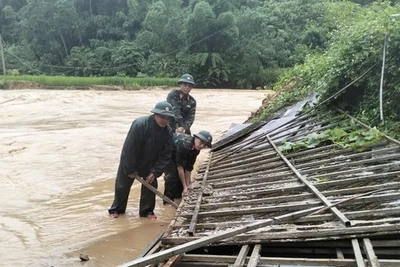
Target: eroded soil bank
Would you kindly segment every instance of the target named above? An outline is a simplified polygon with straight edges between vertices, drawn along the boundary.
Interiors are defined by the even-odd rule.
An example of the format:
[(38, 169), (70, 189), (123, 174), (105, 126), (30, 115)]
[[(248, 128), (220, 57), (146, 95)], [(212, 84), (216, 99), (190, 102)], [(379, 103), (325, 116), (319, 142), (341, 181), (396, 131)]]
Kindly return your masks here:
[[(59, 90), (22, 89), (18, 90), (0, 90), (0, 202), (3, 206), (0, 210), (0, 257), (2, 266), (114, 266), (135, 259), (155, 236), (166, 228), (174, 213), (172, 206), (162, 206), (162, 200), (157, 199), (156, 213), (160, 217), (156, 222), (138, 217), (138, 198), (140, 186), (136, 181), (133, 185), (126, 215), (112, 220), (108, 215), (107, 210), (112, 202), (114, 181), (122, 145), (131, 123), (136, 117), (149, 114), (155, 103), (165, 99), (169, 89), (158, 88), (135, 91)], [(196, 120), (191, 132), (196, 132), (203, 129), (210, 130), (216, 140), (228, 129), (231, 123), (241, 123), (247, 119), (251, 112), (259, 107), (267, 92), (250, 90), (213, 90), (196, 88), (191, 92), (197, 101), (198, 106)], [(84, 263), (79, 260), (79, 253), (89, 254), (90, 260)], [(163, 179), (159, 178), (160, 188), (163, 189)]]

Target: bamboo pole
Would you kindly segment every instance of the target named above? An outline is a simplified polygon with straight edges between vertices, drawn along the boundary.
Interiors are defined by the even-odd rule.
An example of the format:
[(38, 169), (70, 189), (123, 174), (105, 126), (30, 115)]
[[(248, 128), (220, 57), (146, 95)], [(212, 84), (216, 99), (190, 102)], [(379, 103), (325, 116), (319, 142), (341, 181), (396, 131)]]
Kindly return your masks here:
[(178, 208), (178, 205), (174, 202), (159, 191), (146, 181), (141, 177), (137, 175), (135, 177), (136, 181), (137, 180), (143, 185), (146, 187), (151, 191), (170, 204), (175, 208)]

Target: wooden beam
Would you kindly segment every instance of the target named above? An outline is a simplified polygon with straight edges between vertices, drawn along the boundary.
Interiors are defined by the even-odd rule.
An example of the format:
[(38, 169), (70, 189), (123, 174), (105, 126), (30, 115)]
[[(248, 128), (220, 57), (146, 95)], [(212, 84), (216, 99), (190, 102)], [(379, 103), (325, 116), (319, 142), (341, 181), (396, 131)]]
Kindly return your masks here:
[(204, 177), (202, 182), (202, 186), (197, 199), (196, 203), (191, 220), (189, 227), (188, 233), (191, 237), (192, 236), (194, 235), (197, 222), (198, 216), (200, 210), (200, 206), (202, 201), (203, 193), (204, 192), (207, 179), (209, 170), (211, 163), (212, 154), (213, 152), (211, 150), (210, 155), (210, 156), (206, 170), (204, 174)]
[[(299, 169), (303, 169), (308, 167), (321, 166), (328, 163), (336, 163), (339, 161), (344, 162), (342, 161), (350, 160), (367, 156), (369, 157), (380, 153), (385, 154), (387, 154), (387, 152), (400, 150), (400, 148), (398, 147), (388, 147), (386, 148), (372, 150), (364, 152), (356, 152), (351, 149), (346, 149), (344, 150), (349, 152), (345, 153), (344, 151), (338, 150), (337, 150), (335, 154), (341, 156), (339, 157), (333, 157), (329, 158), (328, 159), (326, 155), (324, 155), (320, 157), (324, 159), (322, 160), (313, 161), (308, 159), (307, 163), (299, 164), (294, 165)], [(381, 159), (377, 159), (378, 162)]]
[[(257, 190), (251, 191), (252, 196), (253, 195), (271, 195), (275, 193), (279, 194), (280, 195), (287, 194), (291, 194), (295, 192), (303, 192), (306, 187), (307, 189), (306, 185), (301, 185), (295, 186), (282, 188), (268, 189)], [(231, 199), (232, 196), (248, 196), (250, 192), (238, 192), (234, 193), (226, 193), (222, 195), (219, 194), (211, 196), (205, 197), (205, 200), (217, 199), (222, 198), (226, 198)], [(225, 192), (225, 190), (221, 190), (221, 192)], [(217, 191), (219, 190), (214, 190)]]
[(365, 267), (364, 259), (363, 258), (359, 244), (358, 240), (353, 238), (351, 241), (353, 248), (353, 250), (355, 258), (357, 265), (357, 267)]
[(397, 163), (393, 162), (392, 163), (382, 164), (379, 165), (365, 166), (362, 168), (357, 168), (346, 170), (339, 171), (327, 173), (319, 174), (312, 176), (306, 177), (310, 180), (312, 180), (317, 179), (322, 177), (325, 178), (336, 177), (342, 175), (354, 174), (362, 172), (373, 171), (379, 170), (396, 167), (397, 167), (398, 170)]
[(220, 177), (214, 181), (208, 180), (209, 184), (211, 185), (225, 182), (229, 182), (232, 181), (232, 176), (236, 179), (249, 179), (249, 176), (253, 177), (268, 177), (268, 180), (274, 180), (279, 181), (279, 178), (290, 176), (292, 173), (288, 170), (287, 166), (281, 165), (284, 167), (277, 169), (272, 169), (257, 171), (258, 172), (253, 172), (249, 175), (249, 173), (241, 174), (229, 175), (225, 177)]
[[(330, 240), (345, 239), (350, 238), (355, 236), (360, 237), (375, 236), (379, 235), (380, 236), (395, 234), (399, 233), (400, 229), (400, 224), (392, 225), (364, 226), (360, 227), (356, 226), (339, 228), (326, 228), (316, 227), (312, 230), (309, 229), (292, 231), (282, 228), (282, 232), (268, 232), (268, 229), (255, 233), (248, 233), (230, 237), (229, 240), (220, 240), (224, 242), (219, 242), (218, 245), (224, 245), (228, 244), (231, 245), (247, 243), (249, 242), (254, 243), (277, 242), (277, 240), (284, 242), (293, 242), (301, 240), (304, 241)], [(163, 244), (171, 244), (176, 245), (195, 240), (198, 238), (194, 237), (166, 237), (161, 239)], [(201, 233), (205, 235), (213, 235), (210, 231), (209, 233)], [(274, 230), (279, 229), (275, 225)]]
[[(360, 166), (367, 165), (371, 163), (376, 163), (380, 162), (385, 161), (395, 160), (400, 158), (400, 154), (396, 153), (396, 154), (383, 155), (378, 158), (374, 158), (358, 160), (354, 160), (344, 163), (325, 166), (316, 164), (316, 165), (313, 166), (321, 166), (316, 168), (310, 169), (300, 170), (304, 174), (311, 174), (315, 173), (341, 169), (348, 169), (354, 166)], [(325, 174), (320, 174), (323, 175)]]
[(369, 264), (370, 267), (381, 267), (378, 259), (375, 253), (371, 242), (369, 238), (363, 238), (363, 245), (365, 253), (366, 253)]
[(251, 255), (247, 265), (247, 267), (256, 267), (259, 261), (260, 257), (260, 253), (262, 246), (261, 244), (255, 244)]
[[(304, 201), (311, 200), (314, 196), (314, 195), (310, 193), (305, 193), (307, 194), (300, 194), (285, 196), (278, 197), (260, 198), (245, 200), (228, 201), (224, 201), (206, 204), (202, 204), (202, 209), (206, 210), (208, 209), (212, 209), (214, 210), (218, 208), (231, 207), (240, 206), (266, 204), (278, 204), (284, 202)], [(190, 204), (185, 206), (185, 208), (190, 209), (194, 208), (194, 205)]]
[(376, 174), (369, 175), (365, 175), (361, 176), (358, 174), (352, 177), (342, 179), (338, 180), (331, 180), (327, 182), (323, 182), (315, 184), (315, 185), (318, 189), (323, 190), (327, 188), (331, 188), (335, 186), (344, 186), (357, 182), (371, 182), (373, 181), (381, 183), (378, 181), (381, 179), (389, 178), (395, 176), (400, 175), (400, 171), (395, 171), (393, 172), (387, 172)]
[(251, 169), (241, 168), (243, 169), (233, 171), (229, 170), (223, 172), (215, 173), (217, 174), (209, 173), (209, 177), (212, 179), (222, 179), (226, 177), (230, 177), (239, 175), (244, 174), (251, 174), (255, 172), (262, 171), (264, 172), (262, 173), (271, 173), (275, 172), (274, 168), (280, 167), (285, 165), (284, 162), (277, 162), (275, 163), (259, 165), (258, 166)]
[(149, 244), (142, 252), (138, 257), (138, 258), (146, 256), (153, 248), (154, 247), (159, 243), (161, 238), (164, 234), (166, 232), (162, 232), (158, 234)]
[[(313, 207), (320, 206), (321, 202), (318, 200), (314, 200), (306, 203), (292, 203), (283, 205), (271, 206), (252, 208), (248, 208), (223, 210), (219, 211), (220, 210), (213, 210), (209, 211), (199, 212), (198, 213), (197, 217), (201, 218), (208, 217), (216, 217), (232, 215), (237, 215), (252, 214), (263, 213), (278, 212), (293, 211), (301, 209), (304, 209), (308, 207)], [(193, 216), (193, 214), (182, 214), (181, 217), (185, 218), (189, 218)]]
[(165, 267), (171, 267), (175, 265), (183, 256), (183, 254), (180, 254), (176, 255), (168, 259), (168, 261), (162, 266)]
[(251, 247), (247, 244), (242, 246), (240, 251), (233, 265), (229, 265), (228, 267), (239, 267), (244, 266), (245, 261), (250, 248)]
[[(349, 219), (356, 220), (363, 220), (367, 223), (376, 224), (380, 223), (380, 219), (373, 219), (376, 217), (400, 216), (400, 207), (395, 208), (385, 208), (377, 210), (350, 211), (344, 213)], [(243, 225), (243, 223), (249, 223), (250, 221), (237, 220), (239, 221), (225, 221), (217, 222), (197, 223), (197, 227), (204, 229), (227, 228), (232, 227)], [(300, 218), (295, 222), (300, 223), (308, 223), (330, 221), (334, 218), (332, 214), (325, 214), (323, 215), (319, 215), (309, 216)], [(175, 224), (171, 226), (174, 228), (188, 228), (189, 224), (183, 224), (179, 225)], [(398, 220), (398, 218), (396, 217), (392, 220)], [(388, 219), (384, 218), (382, 220), (386, 221)], [(392, 243), (395, 241), (387, 241)]]

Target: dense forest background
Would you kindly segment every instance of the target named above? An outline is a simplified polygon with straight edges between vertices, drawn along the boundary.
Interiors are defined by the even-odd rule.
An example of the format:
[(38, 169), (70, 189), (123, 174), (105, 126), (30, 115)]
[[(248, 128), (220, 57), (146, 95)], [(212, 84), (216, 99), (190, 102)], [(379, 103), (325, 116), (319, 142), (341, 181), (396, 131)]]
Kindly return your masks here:
[[(353, 9), (357, 6), (366, 6), (375, 1), (289, 0), (283, 1), (267, 0), (89, 0), (0, 0), (0, 33), (4, 40), (7, 68), (11, 74), (36, 74), (78, 76), (122, 76), (177, 77), (189, 71), (199, 82), (198, 86), (213, 87), (248, 88), (266, 87), (277, 81), (279, 75), (286, 69), (302, 63), (308, 54), (321, 52), (327, 48), (333, 33), (338, 27), (337, 19), (343, 16), (341, 7)], [(350, 2), (345, 7), (342, 2)]]
[[(0, 0), (0, 33), (2, 37), (8, 75), (54, 75), (96, 77), (138, 77), (177, 78), (183, 73), (192, 73), (196, 80), (196, 87), (227, 88), (272, 88), (279, 93), (272, 103), (264, 106), (255, 119), (266, 117), (275, 111), (304, 97), (311, 92), (317, 92), (320, 101), (335, 94), (334, 103), (371, 125), (378, 125), (395, 134), (400, 133), (400, 8), (398, 1), (344, 0), (19, 0)], [(380, 99), (384, 101), (385, 124), (381, 117)]]

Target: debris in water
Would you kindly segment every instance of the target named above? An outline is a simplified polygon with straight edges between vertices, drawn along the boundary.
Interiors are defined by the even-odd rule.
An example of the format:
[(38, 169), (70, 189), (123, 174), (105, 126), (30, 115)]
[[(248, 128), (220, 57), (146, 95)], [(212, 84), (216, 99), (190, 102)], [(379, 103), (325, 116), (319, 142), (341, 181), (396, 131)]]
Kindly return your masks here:
[(89, 256), (87, 254), (83, 254), (81, 253), (79, 257), (81, 261), (89, 261)]

